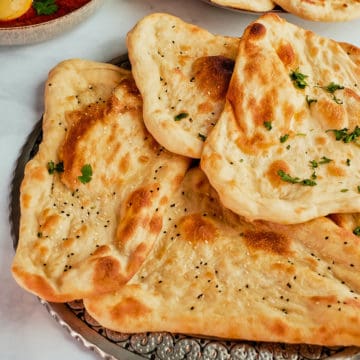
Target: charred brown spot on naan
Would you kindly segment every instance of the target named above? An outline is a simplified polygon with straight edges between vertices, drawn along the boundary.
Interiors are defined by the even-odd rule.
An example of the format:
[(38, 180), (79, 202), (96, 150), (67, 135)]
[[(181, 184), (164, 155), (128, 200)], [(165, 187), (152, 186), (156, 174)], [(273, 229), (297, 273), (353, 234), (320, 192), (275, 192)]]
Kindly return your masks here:
[(118, 260), (111, 256), (105, 256), (98, 258), (94, 259), (95, 265), (94, 263), (93, 280), (92, 278), (94, 289), (100, 294), (117, 288), (126, 283), (128, 279), (122, 275), (121, 266)]
[(127, 242), (131, 240), (140, 225), (143, 229), (148, 228), (151, 233), (156, 234), (161, 230), (162, 220), (160, 216), (154, 215), (151, 219), (146, 214), (147, 209), (150, 209), (158, 198), (157, 194), (160, 185), (156, 183), (150, 186), (137, 189), (129, 196), (126, 202), (125, 212), (123, 216), (123, 220), (116, 232), (116, 236), (119, 248), (123, 249)]
[(191, 214), (193, 215), (186, 216), (181, 219), (179, 224), (179, 228), (185, 240), (189, 241), (194, 244), (205, 242), (212, 242), (215, 238), (217, 234), (217, 230), (214, 224), (207, 218), (198, 214)]
[[(358, 308), (359, 310), (360, 306), (360, 301), (357, 299), (350, 298), (346, 298), (345, 301), (346, 304), (355, 307), (353, 308)], [(356, 322), (360, 321), (355, 317), (354, 317), (350, 319), (352, 320), (350, 321)]]
[(297, 58), (293, 48), (291, 44), (289, 43), (283, 43), (282, 45), (281, 43), (277, 49), (277, 54), (284, 65), (288, 68), (296, 68), (297, 66)]
[(122, 174), (124, 174), (129, 170), (131, 161), (131, 157), (130, 153), (126, 153), (120, 160), (119, 165), (119, 169)]
[(337, 165), (333, 163), (329, 163), (326, 170), (329, 175), (335, 177), (342, 177), (346, 175), (347, 173), (345, 169), (344, 168)]
[(288, 324), (284, 321), (280, 319), (277, 319), (275, 320), (269, 324), (270, 331), (272, 331), (277, 336), (281, 337), (285, 335), (289, 330), (290, 328)]
[(332, 100), (324, 97), (317, 100), (317, 101), (314, 105), (314, 111), (316, 111), (319, 120), (322, 127), (325, 131), (329, 129), (340, 129), (346, 126), (345, 118), (346, 111), (342, 105), (336, 103)]
[(111, 309), (111, 317), (115, 322), (120, 324), (128, 318), (136, 318), (140, 319), (152, 312), (149, 308), (140, 302), (136, 299), (129, 297), (127, 297)]
[(249, 34), (249, 37), (255, 39), (259, 39), (265, 36), (266, 32), (266, 28), (263, 24), (257, 23), (255, 23), (251, 25), (248, 30)]
[(316, 145), (323, 146), (327, 144), (328, 140), (328, 139), (323, 136), (319, 136), (315, 138), (315, 141)]
[(141, 223), (143, 218), (139, 216), (135, 216), (134, 214), (133, 218), (131, 214), (127, 214), (127, 217), (123, 220), (119, 226), (116, 231), (116, 237), (118, 245), (118, 248), (122, 250), (124, 249), (124, 245), (131, 240), (138, 228)]
[(311, 301), (315, 303), (316, 304), (322, 303), (327, 304), (336, 304), (336, 303), (338, 299), (335, 295), (330, 295), (326, 296), (312, 296), (308, 299)]
[(192, 66), (192, 76), (194, 77), (197, 88), (215, 101), (223, 100), (226, 94), (234, 66), (234, 60), (221, 56), (208, 56), (206, 57), (201, 57), (195, 60)]
[(92, 256), (97, 257), (103, 256), (107, 254), (110, 250), (109, 246), (105, 245), (103, 245), (96, 248), (97, 249), (93, 252)]
[(145, 259), (148, 251), (149, 251), (149, 247), (144, 243), (140, 243), (130, 255), (130, 257), (127, 268), (127, 271), (129, 275), (130, 279), (136, 272)]
[(17, 277), (21, 278), (23, 282), (23, 286), (28, 289), (42, 295), (44, 297), (49, 301), (62, 302), (66, 301), (68, 294), (59, 295), (51, 286), (44, 277), (34, 274), (30, 275), (25, 272), (20, 268), (16, 266), (12, 266), (12, 271)]
[(155, 187), (150, 187), (152, 188), (144, 188), (138, 189), (132, 193), (127, 201), (127, 206), (128, 208), (132, 208), (132, 212), (135, 214), (139, 212), (142, 209), (146, 207), (150, 207), (152, 203), (152, 200), (155, 196), (153, 191), (149, 191)]
[(278, 263), (273, 263), (271, 266), (271, 270), (273, 270), (283, 274), (292, 275), (296, 274), (296, 270), (294, 266), (288, 263), (276, 262)]
[(32, 196), (30, 194), (26, 193), (22, 193), (21, 196), (21, 202), (23, 207), (25, 208), (29, 208), (30, 204), (31, 204)]
[(288, 174), (290, 172), (290, 168), (288, 164), (283, 160), (274, 160), (270, 165), (267, 172), (266, 171), (266, 175), (272, 185), (276, 188), (277, 188), (282, 185), (286, 184), (281, 178), (278, 173), (280, 169), (281, 170)]
[(290, 249), (291, 245), (291, 240), (283, 234), (271, 231), (246, 231), (243, 235), (246, 245), (249, 249), (262, 251), (280, 255), (290, 255), (291, 253)]
[(162, 227), (163, 221), (162, 222), (162, 217), (157, 215), (154, 215), (151, 219), (149, 229), (151, 233), (158, 234), (160, 231)]
[(358, 65), (360, 66), (360, 48), (352, 44), (347, 43), (343, 42), (340, 42), (339, 44), (351, 59), (353, 61)]
[(47, 208), (40, 214), (39, 219), (39, 227), (40, 227), (43, 234), (44, 235), (48, 235), (52, 234), (56, 230), (59, 225), (61, 221), (61, 216), (48, 208)]
[(67, 114), (68, 125), (68, 129), (66, 137), (61, 149), (59, 156), (62, 160), (64, 164), (64, 171), (62, 175), (62, 180), (70, 189), (74, 190), (79, 183), (78, 176), (81, 175), (81, 168), (86, 162), (82, 155), (81, 149), (78, 149), (79, 144), (86, 135), (97, 123), (97, 122), (103, 118), (106, 111), (106, 104), (95, 104), (97, 103), (88, 105), (85, 110), (77, 110)]
[[(124, 90), (126, 92), (130, 95), (137, 98), (138, 100), (141, 99), (141, 95), (137, 86), (133, 78), (129, 78), (127, 79), (123, 79), (120, 83)], [(136, 105), (137, 108), (138, 104), (138, 102)], [(130, 104), (126, 105), (129, 106)]]

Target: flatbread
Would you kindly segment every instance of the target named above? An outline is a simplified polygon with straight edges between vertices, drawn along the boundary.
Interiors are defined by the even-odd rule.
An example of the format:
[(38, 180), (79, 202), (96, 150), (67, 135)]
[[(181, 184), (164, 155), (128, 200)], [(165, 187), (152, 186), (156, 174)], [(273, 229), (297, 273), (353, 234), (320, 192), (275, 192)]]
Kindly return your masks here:
[[(355, 230), (359, 227), (360, 230), (360, 213), (352, 213), (348, 214), (330, 214), (329, 217), (339, 226), (343, 227), (348, 230), (357, 233), (357, 236), (360, 236), (360, 232)], [(347, 53), (352, 60), (360, 67), (360, 48), (348, 43), (339, 43), (342, 47)]]
[(166, 212), (162, 234), (137, 274), (123, 287), (112, 293), (85, 299), (84, 304), (91, 316), (108, 329), (128, 333), (167, 331), (174, 333), (199, 334), (222, 338), (293, 343), (306, 343), (324, 345), (360, 345), (360, 278), (358, 272), (360, 265), (360, 239), (326, 218), (319, 218), (304, 224), (292, 225), (283, 225), (258, 221), (248, 222), (223, 207), (204, 174), (197, 167), (188, 171), (182, 186), (174, 196)]
[(215, 124), (224, 105), (224, 100), (233, 68), (233, 61), (236, 55), (239, 39), (214, 35), (201, 28), (183, 21), (176, 17), (166, 14), (156, 13), (145, 17), (128, 33), (127, 44), (133, 75), (144, 101), (144, 122), (149, 131), (159, 143), (171, 152), (194, 158), (199, 158), (206, 137)]
[(223, 204), (235, 212), (250, 219), (260, 219), (282, 223), (298, 223), (332, 213), (358, 212), (360, 208), (360, 194), (358, 188), (360, 181), (360, 149), (358, 145), (360, 104), (360, 67), (346, 51), (344, 46), (288, 23), (274, 14), (268, 14), (253, 22), (246, 30), (240, 42), (235, 68), (229, 87), (225, 107), (217, 124), (208, 137), (203, 150), (201, 164), (211, 183), (219, 193)]
[(210, 2), (223, 6), (234, 7), (232, 8), (238, 9), (259, 12), (268, 11), (272, 10), (275, 6), (274, 2), (270, 0), (210, 0)]
[(171, 194), (179, 185), (188, 165), (188, 159), (169, 153), (157, 143), (145, 129), (142, 119), (142, 103), (140, 95), (129, 72), (112, 65), (74, 59), (63, 62), (50, 72), (46, 87), (43, 126), (43, 139), (37, 154), (27, 165), (21, 188), (21, 211), (19, 243), (12, 267), (12, 272), (17, 282), (27, 290), (49, 301), (64, 302), (113, 290), (130, 279), (144, 260), (162, 226), (162, 214)]
[(287, 11), (302, 18), (315, 21), (348, 21), (360, 17), (360, 2), (356, 0), (284, 0), (275, 0), (276, 5), (277, 4)]
[[(358, 234), (357, 236), (360, 236), (360, 213), (351, 213), (349, 214), (333, 214), (329, 215), (329, 218), (334, 221), (337, 225), (346, 229), (349, 231), (354, 232)], [(358, 232), (357, 233), (356, 229), (359, 228)]]

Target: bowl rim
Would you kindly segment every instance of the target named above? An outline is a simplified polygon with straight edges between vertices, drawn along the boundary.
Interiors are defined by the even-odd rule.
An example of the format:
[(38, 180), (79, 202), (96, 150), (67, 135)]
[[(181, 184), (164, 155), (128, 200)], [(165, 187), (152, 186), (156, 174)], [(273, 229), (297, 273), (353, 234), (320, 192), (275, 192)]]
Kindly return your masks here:
[(80, 7), (74, 10), (59, 17), (34, 24), (17, 26), (5, 27), (1, 27), (0, 25), (0, 32), (7, 32), (25, 30), (31, 29), (55, 23), (59, 21), (64, 20), (72, 16), (76, 13), (82, 11), (98, 2), (100, 0), (89, 0), (89, 1)]

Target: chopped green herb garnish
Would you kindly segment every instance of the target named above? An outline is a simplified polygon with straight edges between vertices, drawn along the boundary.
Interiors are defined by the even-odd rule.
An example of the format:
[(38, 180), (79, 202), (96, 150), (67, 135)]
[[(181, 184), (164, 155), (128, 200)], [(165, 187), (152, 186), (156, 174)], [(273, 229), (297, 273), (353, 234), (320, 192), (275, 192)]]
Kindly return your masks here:
[(272, 122), (270, 121), (264, 121), (263, 124), (266, 129), (270, 131), (272, 128)]
[(60, 162), (56, 164), (52, 161), (49, 161), (47, 165), (48, 173), (52, 175), (53, 174), (56, 172), (60, 173), (63, 172), (64, 172), (64, 166), (63, 162)]
[(353, 230), (353, 234), (357, 235), (355, 236), (360, 236), (360, 226), (358, 226)]
[(332, 98), (335, 103), (339, 104), (343, 104), (343, 101), (335, 96), (334, 94)]
[(314, 98), (310, 98), (307, 94), (306, 96), (306, 101), (309, 107), (311, 107), (309, 106), (313, 103), (316, 103), (317, 101), (318, 100)]
[(340, 129), (342, 130), (330, 129), (325, 132), (333, 132), (335, 135), (335, 139), (338, 141), (342, 141), (345, 143), (354, 142), (360, 135), (360, 127), (359, 127), (356, 125), (353, 132), (348, 133), (348, 129), (346, 128)]
[(283, 143), (287, 141), (289, 137), (289, 134), (286, 134), (280, 137), (280, 142)]
[(33, 8), (35, 9), (37, 15), (50, 15), (55, 13), (58, 9), (58, 5), (57, 5), (55, 0), (34, 0), (33, 4)]
[(178, 115), (174, 116), (174, 120), (177, 121), (179, 121), (189, 116), (189, 114), (184, 112), (180, 113)]
[(348, 189), (342, 189), (339, 191), (344, 192), (348, 192), (350, 190)]
[(84, 184), (87, 183), (91, 181), (93, 172), (92, 173), (92, 168), (90, 164), (85, 164), (81, 169), (81, 171), (82, 175), (77, 178)]
[(206, 136), (200, 133), (198, 133), (198, 137), (203, 141), (207, 140), (206, 139)]
[[(303, 181), (302, 179), (300, 183), (305, 186), (314, 186), (318, 184), (313, 180), (311, 179), (304, 179)], [(314, 175), (313, 173), (312, 177)], [(316, 179), (316, 174), (315, 177)]]
[(334, 94), (335, 91), (344, 89), (344, 86), (337, 84), (333, 82), (330, 83), (326, 86), (323, 87), (323, 89), (332, 94)]
[(319, 164), (326, 164), (334, 160), (328, 158), (324, 156), (323, 156), (319, 162)]
[(358, 193), (360, 193), (360, 185), (357, 186)]
[(277, 173), (283, 181), (291, 183), (299, 183), (300, 179), (301, 178), (296, 177), (292, 177), (288, 174), (284, 172), (284, 171), (280, 169)]
[(319, 164), (318, 163), (316, 160), (312, 160), (308, 163), (310, 163), (310, 167), (313, 169), (317, 168)]
[(309, 76), (300, 73), (297, 68), (297, 70), (293, 71), (290, 73), (290, 77), (293, 82), (294, 86), (300, 89), (304, 89), (308, 85), (305, 79)]
[(346, 165), (349, 166), (351, 165), (351, 160), (350, 159), (346, 159)]
[(297, 177), (293, 177), (283, 171), (284, 170), (279, 169), (277, 173), (283, 181), (288, 182), (294, 184), (300, 184), (306, 186), (314, 186), (318, 184), (313, 180), (311, 179), (305, 179), (301, 180), (301, 179)]
[(42, 236), (42, 232), (38, 232), (37, 235), (38, 238), (41, 238)]
[(344, 86), (337, 84), (333, 82), (332, 82), (327, 85), (328, 86), (323, 86), (322, 88), (331, 94), (333, 94), (333, 95), (332, 99), (338, 104), (342, 104), (343, 102), (343, 101), (335, 96), (335, 91), (339, 90), (343, 90), (344, 88)]

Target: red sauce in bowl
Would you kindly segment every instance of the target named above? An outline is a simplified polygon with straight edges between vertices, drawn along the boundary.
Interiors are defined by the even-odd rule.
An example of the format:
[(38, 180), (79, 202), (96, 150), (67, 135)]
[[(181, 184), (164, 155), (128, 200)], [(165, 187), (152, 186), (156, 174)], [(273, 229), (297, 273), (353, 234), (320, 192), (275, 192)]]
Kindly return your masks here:
[(35, 9), (31, 6), (29, 10), (23, 15), (19, 18), (7, 21), (0, 21), (0, 28), (7, 28), (23, 26), (31, 25), (40, 23), (48, 21), (65, 15), (81, 7), (92, 0), (57, 0), (56, 3), (58, 6), (58, 10), (54, 14), (48, 15), (37, 15)]

